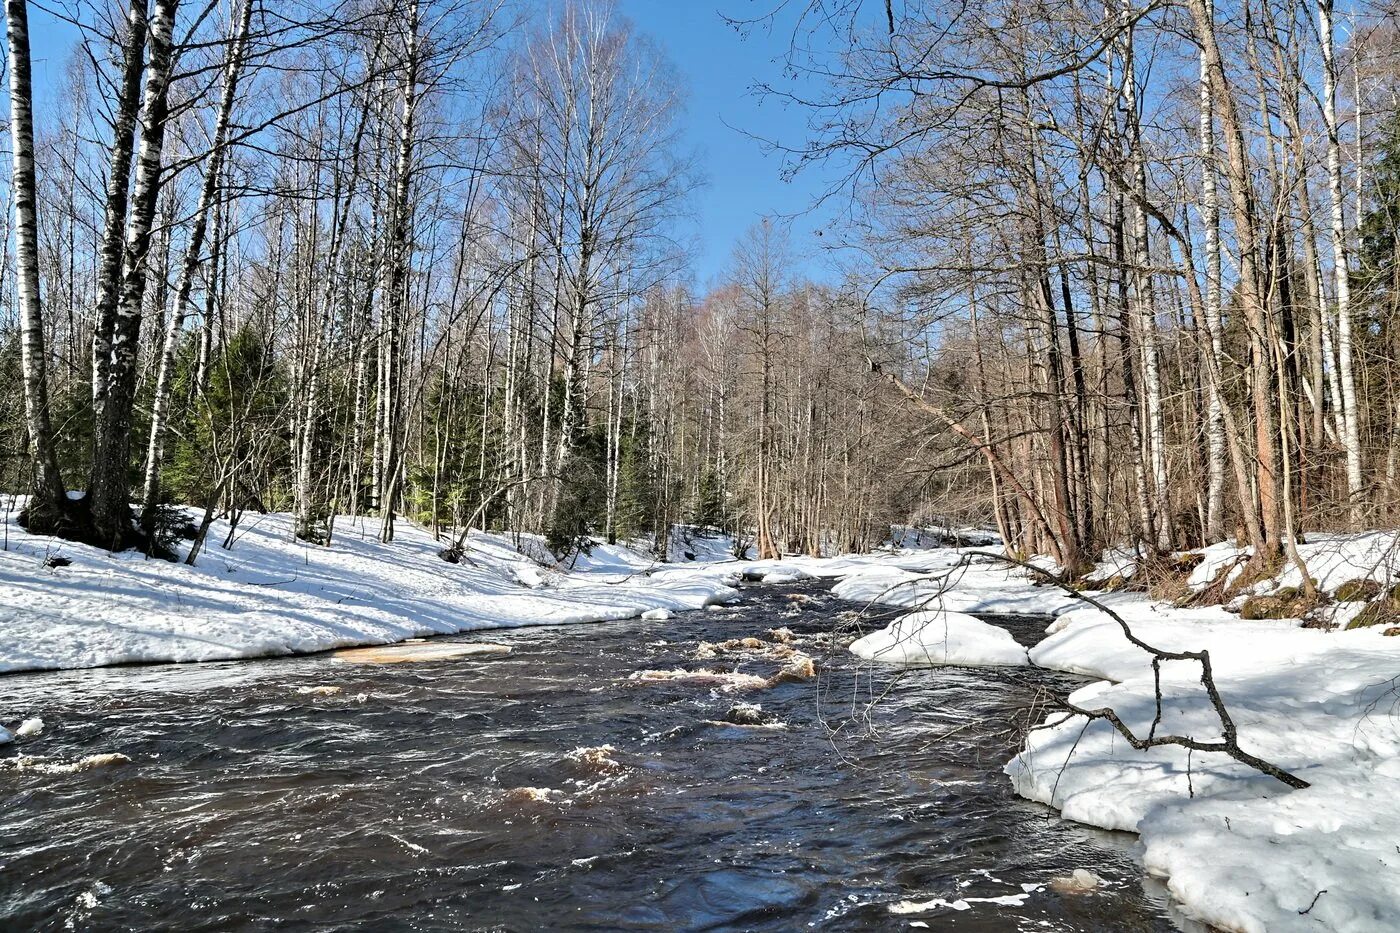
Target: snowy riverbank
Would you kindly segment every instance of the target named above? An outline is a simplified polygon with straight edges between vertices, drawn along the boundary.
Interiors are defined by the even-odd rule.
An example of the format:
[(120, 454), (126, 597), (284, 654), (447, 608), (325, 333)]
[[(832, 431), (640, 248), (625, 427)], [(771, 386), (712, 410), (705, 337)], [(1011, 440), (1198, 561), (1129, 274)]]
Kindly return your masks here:
[[(1400, 929), (1400, 811), (1400, 638), (1383, 636), (1384, 627), (1329, 631), (1301, 628), (1300, 620), (1246, 621), (1224, 607), (1181, 609), (1132, 592), (1097, 595), (1127, 620), (1140, 640), (1170, 650), (1209, 650), (1218, 687), (1239, 729), (1241, 747), (1302, 777), (1313, 786), (1295, 791), (1218, 753), (1190, 753), (1175, 746), (1136, 751), (1104, 721), (1052, 712), (1006, 769), (1020, 795), (1048, 804), (1079, 823), (1140, 833), (1147, 870), (1162, 877), (1188, 917), (1224, 930), (1277, 932), (1300, 930), (1374, 931)], [(1139, 735), (1146, 735), (1157, 707), (1149, 654), (1129, 643), (1112, 619), (1051, 588), (1031, 586), (1023, 574), (989, 566), (957, 569), (947, 581), (920, 580), (913, 574), (886, 567), (850, 575), (835, 588), (842, 595), (914, 608), (947, 589), (933, 605), (957, 611), (1048, 611), (1061, 613), (1029, 657), (1040, 666), (1103, 678), (1070, 697), (1082, 707), (1111, 707)], [(1394, 534), (1321, 537), (1307, 547), (1308, 568), (1322, 590), (1332, 594), (1361, 577), (1387, 588), (1396, 577)], [(1193, 661), (1163, 665), (1163, 721), (1158, 731), (1216, 741), (1221, 732)], [(1222, 545), (1207, 550), (1189, 585), (1199, 589), (1229, 563), (1235, 549)], [(1233, 602), (1283, 592), (1302, 581), (1295, 569), (1242, 592)], [(1360, 603), (1337, 607), (1336, 618), (1344, 623), (1359, 611)], [(947, 552), (944, 563), (951, 568), (959, 558)]]
[(298, 654), (475, 630), (604, 621), (693, 610), (736, 600), (740, 574), (779, 583), (814, 576), (837, 577), (878, 566), (922, 568), (937, 560), (932, 550), (829, 560), (731, 561), (728, 540), (696, 538), (678, 552), (688, 552), (695, 560), (665, 565), (624, 547), (600, 544), (562, 570), (528, 558), (520, 550), (548, 559), (539, 539), (473, 533), (460, 563), (452, 564), (437, 556), (444, 544), (416, 525), (400, 520), (393, 543), (378, 542), (378, 521), (340, 517), (332, 546), (319, 547), (294, 540), (288, 514), (245, 514), (229, 550), (219, 546), (229, 532), (226, 522), (215, 522), (195, 567), (146, 558), (137, 552), (115, 553), (24, 532), (10, 515), (2, 530), (4, 547), (0, 552), (0, 672), (93, 667), (134, 662), (193, 662)]
[[(735, 599), (736, 572), (721, 564), (651, 570), (651, 562), (622, 548), (599, 548), (573, 572), (556, 572), (524, 557), (504, 537), (473, 535), (463, 562), (451, 564), (436, 556), (442, 545), (423, 529), (401, 521), (392, 544), (377, 541), (377, 523), (340, 518), (333, 546), (322, 548), (294, 540), (288, 515), (245, 515), (230, 550), (216, 544), (228, 534), (227, 524), (216, 522), (196, 567), (149, 559), (135, 552), (112, 554), (79, 544), (29, 535), (10, 520), (0, 567), (0, 672), (88, 667), (135, 662), (189, 662), (297, 654), (481, 629), (603, 621), (636, 617), (650, 610), (685, 611)], [(50, 557), (71, 561), (63, 566), (45, 566)]]
[[(696, 540), (688, 563), (658, 564), (627, 548), (600, 546), (565, 572), (528, 559), (504, 536), (472, 535), (462, 563), (447, 563), (428, 532), (401, 522), (395, 543), (378, 543), (373, 525), (340, 519), (335, 545), (323, 549), (294, 541), (286, 515), (246, 516), (229, 551), (213, 543), (194, 568), (27, 535), (11, 521), (0, 560), (0, 672), (85, 667), (136, 661), (201, 661), (302, 653), (480, 629), (602, 621), (691, 610), (735, 599), (740, 574), (777, 583), (810, 577), (837, 578), (836, 596), (895, 608), (937, 607), (952, 613), (1048, 613), (1058, 615), (1030, 662), (1101, 679), (1072, 697), (1083, 706), (1112, 706), (1131, 727), (1145, 733), (1155, 711), (1149, 656), (1127, 642), (1113, 621), (1055, 588), (1032, 584), (1021, 570), (991, 563), (963, 564), (967, 551), (933, 549), (840, 558), (729, 562), (722, 542)], [(1098, 596), (1130, 622), (1139, 638), (1166, 649), (1208, 649), (1244, 748), (1287, 769), (1313, 785), (1296, 792), (1221, 755), (1164, 748), (1136, 751), (1106, 724), (1053, 713), (1006, 769), (1017, 791), (1081, 823), (1140, 833), (1147, 869), (1162, 876), (1188, 916), (1229, 931), (1400, 929), (1400, 910), (1390, 892), (1400, 887), (1400, 722), (1400, 638), (1383, 636), (1384, 627), (1327, 631), (1301, 628), (1298, 620), (1246, 621), (1225, 607), (1180, 609), (1138, 593), (1118, 592)], [(1321, 589), (1333, 593), (1361, 577), (1390, 585), (1393, 535), (1316, 540), (1309, 566)], [(1193, 664), (1175, 661), (1163, 667), (1164, 730), (1214, 740), (1217, 729)], [(975, 619), (941, 627), (938, 644), (919, 639), (918, 663), (973, 660), (943, 650), (986, 648)], [(1192, 575), (1189, 586), (1202, 588), (1233, 554), (1217, 545)], [(1296, 583), (1286, 574), (1239, 595), (1266, 596)], [(216, 523), (209, 540), (221, 541), (229, 529)], [(1351, 619), (1359, 606), (1342, 606), (1337, 618)], [(890, 652), (875, 636), (872, 657)], [(71, 563), (46, 567), (52, 556)]]

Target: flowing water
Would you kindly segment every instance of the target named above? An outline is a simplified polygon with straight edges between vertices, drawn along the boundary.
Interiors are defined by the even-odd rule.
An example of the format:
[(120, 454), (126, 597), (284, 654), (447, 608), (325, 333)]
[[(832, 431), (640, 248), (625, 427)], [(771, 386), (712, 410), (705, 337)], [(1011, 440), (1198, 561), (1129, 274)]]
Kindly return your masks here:
[[(393, 665), (348, 663), (329, 656), (0, 677), (0, 722), (42, 715), (45, 732), (0, 752), (0, 929), (829, 930), (927, 928), (959, 931), (1172, 930), (1162, 894), (1143, 887), (1131, 837), (1088, 831), (1014, 796), (1000, 770), (1043, 689), (1072, 690), (1077, 679), (1030, 670), (877, 671), (813, 642), (852, 607), (812, 585), (751, 589), (737, 606), (672, 619), (478, 633), (447, 641), (508, 643), (513, 654)], [(782, 665), (767, 652), (739, 651), (697, 661), (697, 642), (757, 635), (787, 625), (819, 663), (818, 679), (727, 693), (717, 683), (630, 680), (640, 670), (743, 670), (766, 678)], [(1106, 880), (1093, 894), (1058, 894), (1045, 884), (1078, 868), (1090, 869)], [(761, 704), (766, 729), (724, 723), (738, 702)], [(1024, 641), (1038, 638), (1044, 619), (999, 619)], [(63, 767), (108, 752), (131, 760), (73, 771)]]

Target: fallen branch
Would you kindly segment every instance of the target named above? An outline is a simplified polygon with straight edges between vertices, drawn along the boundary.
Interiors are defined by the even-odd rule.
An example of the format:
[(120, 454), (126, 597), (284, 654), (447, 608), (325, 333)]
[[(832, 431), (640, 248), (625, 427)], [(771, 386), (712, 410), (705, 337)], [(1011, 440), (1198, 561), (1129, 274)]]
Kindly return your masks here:
[[(1120, 615), (1102, 602), (1075, 589), (1050, 571), (1014, 557), (982, 551), (965, 553), (960, 561), (940, 574), (932, 574), (903, 581), (889, 589), (924, 580), (946, 581), (954, 572), (969, 566), (978, 557), (1023, 568), (1077, 600), (1093, 607), (1114, 621), (1129, 642), (1152, 656), (1156, 710), (1153, 721), (1146, 737), (1140, 737), (1110, 708), (1084, 708), (1065, 700), (1055, 700), (1060, 708), (1090, 720), (1099, 719), (1107, 721), (1134, 749), (1141, 750), (1163, 746), (1177, 746), (1193, 751), (1220, 752), (1297, 790), (1309, 787), (1309, 783), (1280, 767), (1242, 749), (1239, 744), (1237, 727), (1222, 698), (1215, 681), (1209, 651), (1167, 651), (1143, 641)], [(1220, 723), (1222, 738), (1217, 741), (1202, 741), (1186, 735), (1157, 735), (1163, 717), (1161, 675), (1162, 661), (1195, 661), (1201, 666), (1201, 682)], [(925, 606), (939, 594), (923, 602)]]

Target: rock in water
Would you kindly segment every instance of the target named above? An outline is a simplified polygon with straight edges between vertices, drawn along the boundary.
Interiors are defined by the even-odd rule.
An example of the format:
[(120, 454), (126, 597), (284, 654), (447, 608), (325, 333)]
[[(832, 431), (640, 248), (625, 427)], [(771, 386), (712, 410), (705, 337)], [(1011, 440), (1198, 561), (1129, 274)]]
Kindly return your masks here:
[(770, 685), (792, 682), (804, 682), (813, 679), (816, 675), (815, 663), (811, 657), (801, 652), (796, 652), (770, 681)]
[(745, 703), (740, 702), (734, 704), (723, 717), (724, 721), (735, 725), (754, 726), (764, 724), (768, 719), (759, 704)]
[(564, 796), (563, 792), (555, 789), (523, 786), (509, 789), (503, 794), (503, 800), (510, 804), (547, 803), (558, 800)]
[(1073, 871), (1070, 875), (1053, 878), (1049, 883), (1050, 888), (1059, 894), (1084, 894), (1092, 892), (1102, 884), (1104, 880), (1093, 872), (1080, 868)]

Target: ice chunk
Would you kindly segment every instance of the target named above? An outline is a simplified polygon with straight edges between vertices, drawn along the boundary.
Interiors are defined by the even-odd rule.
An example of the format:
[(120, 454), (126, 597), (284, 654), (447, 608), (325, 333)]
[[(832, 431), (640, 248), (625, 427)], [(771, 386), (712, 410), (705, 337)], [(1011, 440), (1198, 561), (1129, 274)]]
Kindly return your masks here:
[(859, 657), (888, 664), (910, 667), (950, 665), (985, 666), (1023, 666), (1029, 663), (1027, 652), (1006, 630), (962, 613), (947, 611), (920, 611), (900, 617), (884, 629), (869, 634), (851, 644), (850, 650)]

